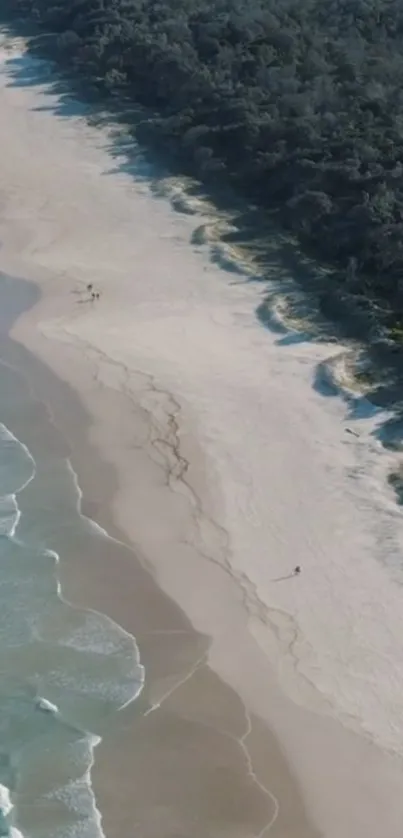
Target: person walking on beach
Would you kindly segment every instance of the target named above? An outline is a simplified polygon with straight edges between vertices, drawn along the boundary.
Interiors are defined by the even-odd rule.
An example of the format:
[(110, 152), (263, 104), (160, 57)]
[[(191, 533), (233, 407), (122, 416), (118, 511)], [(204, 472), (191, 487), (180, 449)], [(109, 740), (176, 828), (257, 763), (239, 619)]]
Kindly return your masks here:
[(294, 569), (292, 574), (296, 576), (300, 574), (302, 569), (301, 566), (297, 565)]

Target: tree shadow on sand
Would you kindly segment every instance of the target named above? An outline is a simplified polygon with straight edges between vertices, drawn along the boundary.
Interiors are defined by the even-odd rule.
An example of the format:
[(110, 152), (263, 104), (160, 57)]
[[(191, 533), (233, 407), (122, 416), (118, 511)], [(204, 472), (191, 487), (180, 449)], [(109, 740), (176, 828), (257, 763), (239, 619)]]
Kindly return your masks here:
[[(341, 273), (328, 265), (321, 264), (302, 249), (292, 236), (281, 231), (274, 215), (247, 204), (227, 185), (196, 182), (176, 161), (166, 160), (138, 142), (138, 129), (150, 117), (150, 112), (125, 98), (108, 97), (100, 89), (64, 72), (46, 57), (46, 37), (30, 36), (27, 55), (10, 55), (1, 68), (9, 87), (37, 87), (48, 100), (34, 110), (51, 112), (60, 119), (80, 118), (101, 130), (103, 147), (107, 150), (113, 164), (103, 175), (125, 174), (160, 198), (168, 199), (176, 213), (203, 217), (203, 221), (193, 232), (191, 240), (195, 247), (208, 248), (211, 261), (229, 274), (234, 284), (254, 283), (257, 287), (256, 316), (261, 325), (272, 333), (278, 346), (294, 348), (309, 341), (329, 345), (330, 361), (341, 340), (349, 357), (348, 374), (357, 383), (357, 393), (353, 394), (338, 380), (327, 361), (318, 363), (311, 386), (324, 398), (342, 397), (346, 406), (346, 418), (351, 422), (373, 417), (374, 413), (393, 412), (378, 424), (373, 433), (385, 448), (403, 449), (403, 345), (392, 341), (387, 335), (387, 312), (378, 304), (352, 292)], [(25, 33), (16, 24), (9, 23), (2, 26), (11, 38)], [(363, 365), (369, 372), (360, 395)]]

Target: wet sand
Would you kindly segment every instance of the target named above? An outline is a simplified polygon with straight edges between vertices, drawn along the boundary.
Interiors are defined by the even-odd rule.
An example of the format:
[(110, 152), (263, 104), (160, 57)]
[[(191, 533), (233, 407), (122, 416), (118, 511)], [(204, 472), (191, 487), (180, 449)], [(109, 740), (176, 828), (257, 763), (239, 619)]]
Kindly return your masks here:
[(166, 838), (185, 836), (258, 836), (268, 834), (284, 838), (315, 838), (320, 834), (309, 821), (298, 788), (275, 736), (265, 724), (249, 713), (239, 696), (214, 673), (207, 664), (210, 638), (195, 631), (181, 609), (162, 592), (136, 551), (125, 545), (126, 538), (114, 522), (110, 505), (117, 487), (117, 473), (101, 459), (89, 440), (89, 416), (73, 391), (20, 346), (6, 337), (12, 317), (34, 300), (35, 289), (17, 279), (0, 279), (1, 331), (1, 359), (21, 374), (22, 387), (32, 392), (28, 410), (15, 418), (14, 430), (39, 460), (41, 449), (50, 447), (71, 459), (85, 488), (81, 511), (107, 529), (114, 538), (92, 538), (85, 552), (62, 553), (60, 569), (63, 595), (74, 604), (104, 612), (137, 638), (146, 672), (146, 685), (140, 697), (117, 715), (102, 731), (103, 740), (96, 753), (93, 781), (107, 837), (126, 838), (128, 834)]

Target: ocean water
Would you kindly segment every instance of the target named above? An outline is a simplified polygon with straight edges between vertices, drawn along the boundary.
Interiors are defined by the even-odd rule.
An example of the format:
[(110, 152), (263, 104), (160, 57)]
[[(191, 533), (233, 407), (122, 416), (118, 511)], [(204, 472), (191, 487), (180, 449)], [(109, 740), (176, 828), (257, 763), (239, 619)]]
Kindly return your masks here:
[[(67, 456), (49, 435), (44, 433), (29, 387), (13, 369), (0, 362), (0, 835), (29, 838), (99, 838), (102, 834), (102, 821), (91, 786), (91, 771), (95, 750), (108, 719), (139, 695), (145, 677), (135, 639), (103, 614), (76, 607), (64, 600), (60, 580), (60, 565), (75, 553), (76, 558), (90, 541), (108, 538), (107, 534), (80, 513), (81, 495), (76, 475)], [(25, 429), (24, 437), (34, 439), (35, 459), (26, 442), (17, 437)]]

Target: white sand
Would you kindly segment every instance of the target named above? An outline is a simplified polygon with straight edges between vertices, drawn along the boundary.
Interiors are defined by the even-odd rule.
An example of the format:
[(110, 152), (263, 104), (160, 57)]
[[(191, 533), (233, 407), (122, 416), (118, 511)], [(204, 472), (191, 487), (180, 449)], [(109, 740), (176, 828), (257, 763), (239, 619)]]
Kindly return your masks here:
[[(206, 219), (175, 214), (167, 200), (154, 197), (139, 165), (137, 179), (117, 170), (120, 162), (108, 155), (106, 134), (88, 127), (80, 117), (67, 116), (44, 86), (15, 84), (36, 65), (17, 56), (2, 63), (0, 83), (1, 270), (38, 281), (45, 295), (38, 308), (19, 322), (14, 334), (77, 388), (94, 416), (94, 439), (119, 469), (122, 490), (116, 500), (116, 518), (150, 561), (162, 586), (178, 601), (196, 627), (212, 635), (211, 664), (238, 689), (248, 707), (264, 716), (277, 730), (298, 774), (307, 799), (324, 834), (330, 838), (400, 837), (403, 820), (403, 656), (402, 517), (384, 480), (392, 461), (372, 435), (377, 419), (371, 412), (353, 423), (359, 439), (344, 432), (352, 423), (342, 398), (326, 398), (313, 387), (318, 364), (339, 353), (338, 347), (303, 343), (282, 344), (256, 320), (260, 288), (213, 266), (207, 246), (197, 251), (189, 244), (192, 231)], [(154, 436), (148, 440), (133, 428), (130, 413), (113, 412), (111, 392), (99, 384), (119, 390), (154, 416)], [(80, 304), (77, 291), (90, 281), (102, 292), (99, 302)], [(156, 461), (148, 481), (139, 471), (147, 453)], [(298, 563), (304, 568), (300, 578), (280, 580)], [(172, 463), (170, 487), (161, 479), (161, 467)], [(309, 710), (324, 711), (328, 718), (309, 714)]]

